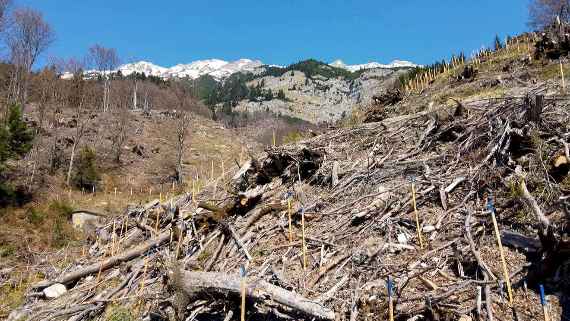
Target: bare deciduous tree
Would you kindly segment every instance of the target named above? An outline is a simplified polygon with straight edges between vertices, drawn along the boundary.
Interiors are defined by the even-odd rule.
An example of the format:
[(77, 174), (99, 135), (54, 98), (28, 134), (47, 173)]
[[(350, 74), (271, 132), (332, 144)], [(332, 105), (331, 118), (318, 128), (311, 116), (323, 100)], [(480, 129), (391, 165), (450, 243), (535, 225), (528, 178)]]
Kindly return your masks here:
[(69, 92), (67, 96), (67, 105), (75, 109), (75, 115), (74, 117), (76, 122), (69, 165), (67, 173), (66, 182), (68, 186), (71, 181), (71, 176), (72, 172), (77, 149), (85, 133), (89, 123), (90, 118), (87, 114), (87, 110), (94, 100), (94, 95), (90, 87), (86, 85), (86, 81), (83, 76), (80, 69), (74, 76), (70, 82)]
[(117, 53), (114, 48), (106, 48), (97, 44), (89, 48), (89, 55), (96, 69), (102, 74), (101, 76), (103, 79), (103, 94), (102, 107), (105, 112), (109, 109), (110, 96), (111, 78), (111, 72), (118, 66), (119, 62), (119, 58)]
[(118, 86), (115, 86), (116, 90), (114, 94), (116, 107), (113, 111), (113, 117), (110, 126), (111, 126), (110, 131), (112, 135), (112, 151), (114, 160), (116, 163), (120, 163), (123, 147), (127, 139), (127, 133), (129, 126), (130, 117), (129, 113), (129, 109), (131, 101), (130, 96), (130, 89), (127, 83), (118, 83)]
[(10, 92), (12, 101), (21, 103), (23, 106), (27, 97), (27, 90), (29, 79), (29, 74), (38, 57), (51, 45), (55, 38), (53, 30), (50, 26), (43, 18), (42, 14), (32, 9), (26, 8), (21, 8), (14, 11), (7, 34), (7, 43), (10, 55), (10, 59), (14, 67), (14, 73), (11, 82), (11, 88)]
[(176, 136), (177, 134), (176, 149), (177, 152), (176, 157), (176, 179), (178, 184), (183, 184), (183, 175), (182, 164), (184, 153), (184, 146), (187, 136), (189, 122), (189, 118), (187, 113), (183, 111), (177, 120), (177, 129)]
[(0, 0), (0, 30), (5, 30), (7, 23), (6, 25), (6, 20), (7, 14), (11, 7), (12, 7), (13, 1), (11, 0)]
[(535, 30), (539, 30), (552, 23), (559, 17), (562, 22), (570, 22), (570, 0), (532, 0), (529, 5), (529, 20), (528, 25)]

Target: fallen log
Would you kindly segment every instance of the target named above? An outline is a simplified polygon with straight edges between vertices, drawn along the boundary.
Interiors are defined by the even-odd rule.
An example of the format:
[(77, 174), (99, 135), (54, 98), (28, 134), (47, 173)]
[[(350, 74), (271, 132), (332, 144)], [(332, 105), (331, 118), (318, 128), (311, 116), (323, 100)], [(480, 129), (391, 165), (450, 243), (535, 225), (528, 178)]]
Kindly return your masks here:
[(170, 240), (170, 231), (161, 234), (156, 238), (149, 240), (137, 247), (93, 264), (84, 267), (61, 276), (55, 280), (47, 280), (41, 281), (33, 285), (32, 288), (37, 289), (42, 289), (56, 283), (68, 284), (88, 275), (97, 273), (108, 269), (119, 264), (133, 259), (142, 255), (154, 247), (158, 246), (167, 241)]
[[(335, 320), (335, 312), (318, 303), (303, 297), (298, 294), (274, 285), (262, 280), (247, 280), (246, 294), (248, 298), (260, 302), (270, 300), (286, 306), (296, 311), (315, 318), (331, 320)], [(223, 295), (231, 294), (236, 295), (240, 295), (241, 291), (240, 284), (241, 280), (239, 276), (228, 275), (224, 273), (208, 272), (194, 272), (186, 271), (172, 272), (173, 276), (173, 280), (178, 283), (176, 287), (191, 296), (194, 296), (202, 294), (210, 297), (214, 294)]]
[(523, 251), (526, 253), (535, 253), (541, 249), (541, 244), (539, 239), (530, 237), (516, 232), (507, 230), (503, 230), (501, 233), (501, 238), (504, 245)]

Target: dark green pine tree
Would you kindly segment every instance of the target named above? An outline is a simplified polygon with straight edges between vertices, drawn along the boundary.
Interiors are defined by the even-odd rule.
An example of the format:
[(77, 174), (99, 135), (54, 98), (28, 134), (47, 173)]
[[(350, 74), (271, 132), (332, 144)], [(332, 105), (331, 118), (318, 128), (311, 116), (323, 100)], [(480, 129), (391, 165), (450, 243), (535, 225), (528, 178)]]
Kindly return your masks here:
[(281, 89), (278, 91), (277, 98), (281, 100), (285, 100), (286, 99), (285, 94), (283, 90), (284, 89)]
[(73, 179), (74, 185), (80, 188), (85, 188), (90, 190), (97, 186), (100, 179), (96, 164), (96, 153), (92, 148), (85, 147), (80, 151), (77, 163), (76, 171)]
[(6, 125), (9, 137), (9, 152), (15, 155), (23, 156), (25, 154), (31, 149), (32, 145), (32, 141), (34, 136), (32, 132), (28, 127), (26, 123), (23, 121), (21, 107), (15, 104), (10, 106)]
[(494, 47), (495, 51), (497, 51), (503, 48), (503, 44), (502, 44), (501, 40), (498, 35), (496, 35), (494, 41)]
[(7, 131), (6, 127), (2, 126), (0, 126), (0, 174), (2, 173), (4, 166), (4, 162), (10, 157), (11, 153), (10, 146), (9, 142), (10, 138), (9, 132)]

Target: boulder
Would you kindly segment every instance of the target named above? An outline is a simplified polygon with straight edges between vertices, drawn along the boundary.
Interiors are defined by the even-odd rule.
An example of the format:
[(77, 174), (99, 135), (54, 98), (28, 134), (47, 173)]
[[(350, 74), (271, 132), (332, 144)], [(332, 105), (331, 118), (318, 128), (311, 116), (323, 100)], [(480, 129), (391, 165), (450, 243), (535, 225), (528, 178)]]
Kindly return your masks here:
[(98, 225), (98, 223), (104, 219), (101, 216), (94, 213), (86, 212), (80, 211), (82, 212), (73, 212), (71, 218), (73, 227), (79, 230), (83, 231), (87, 225)]
[(43, 292), (46, 298), (51, 299), (60, 297), (62, 295), (67, 292), (65, 285), (58, 283), (56, 283), (44, 289)]

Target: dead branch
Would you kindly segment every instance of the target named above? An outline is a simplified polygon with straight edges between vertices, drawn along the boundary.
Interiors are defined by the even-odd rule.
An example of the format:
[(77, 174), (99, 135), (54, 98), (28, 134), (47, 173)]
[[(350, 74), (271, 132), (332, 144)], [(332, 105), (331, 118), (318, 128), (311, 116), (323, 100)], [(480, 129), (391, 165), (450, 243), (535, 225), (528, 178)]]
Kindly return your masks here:
[[(335, 320), (335, 313), (329, 309), (316, 302), (307, 299), (295, 293), (274, 285), (262, 280), (252, 280), (248, 279), (246, 282), (246, 293), (247, 297), (261, 303), (270, 300), (286, 306), (298, 312), (317, 318), (331, 320)], [(223, 295), (231, 294), (236, 295), (240, 295), (240, 277), (229, 275), (224, 273), (206, 272), (199, 272), (181, 271), (179, 280), (181, 289), (190, 296), (195, 296), (201, 294), (206, 294), (210, 296), (214, 294)]]

